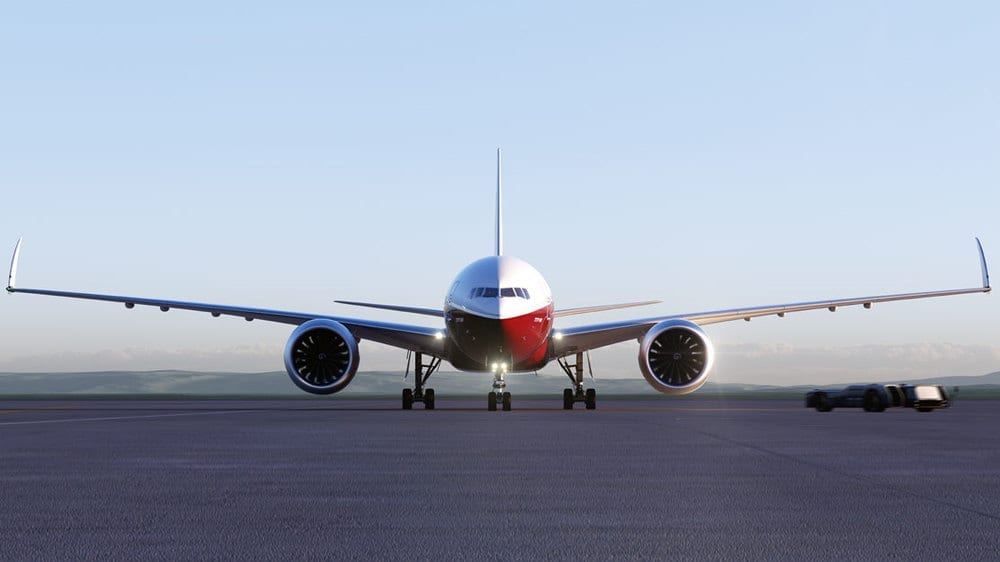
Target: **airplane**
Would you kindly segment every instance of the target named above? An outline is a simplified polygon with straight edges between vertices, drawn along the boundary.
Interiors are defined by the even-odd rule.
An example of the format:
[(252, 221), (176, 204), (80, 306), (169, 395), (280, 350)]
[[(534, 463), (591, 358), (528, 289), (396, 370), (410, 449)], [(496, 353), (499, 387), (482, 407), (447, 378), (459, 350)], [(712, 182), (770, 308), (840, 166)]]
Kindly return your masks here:
[(982, 278), (980, 287), (835, 299), (667, 315), (578, 326), (556, 327), (556, 321), (567, 316), (656, 304), (649, 301), (560, 309), (555, 308), (552, 293), (542, 274), (526, 262), (503, 253), (501, 152), (498, 148), (494, 253), (469, 264), (454, 278), (441, 309), (352, 301), (335, 301), (342, 304), (430, 316), (441, 322), (437, 328), (318, 314), (161, 299), (17, 287), (16, 276), (22, 239), (15, 246), (8, 279), (7, 292), (117, 302), (132, 310), (137, 305), (157, 307), (164, 312), (174, 309), (208, 312), (214, 317), (227, 316), (295, 325), (284, 349), (284, 366), (293, 383), (305, 392), (324, 396), (344, 390), (355, 377), (359, 364), (358, 342), (368, 340), (406, 350), (414, 355), (414, 386), (402, 390), (402, 408), (409, 410), (418, 402), (428, 410), (435, 409), (435, 392), (425, 384), (444, 360), (460, 371), (493, 373), (493, 384), (487, 395), (487, 410), (512, 410), (512, 396), (506, 389), (506, 374), (536, 371), (555, 360), (573, 384), (563, 390), (563, 408), (569, 410), (582, 401), (587, 409), (596, 409), (596, 389), (584, 387), (584, 356), (591, 350), (630, 340), (639, 341), (638, 365), (650, 387), (666, 395), (682, 395), (696, 391), (706, 382), (714, 361), (713, 346), (702, 326), (718, 323), (818, 309), (836, 310), (841, 307), (860, 305), (869, 310), (874, 303), (991, 292), (988, 272), (981, 242), (976, 238)]

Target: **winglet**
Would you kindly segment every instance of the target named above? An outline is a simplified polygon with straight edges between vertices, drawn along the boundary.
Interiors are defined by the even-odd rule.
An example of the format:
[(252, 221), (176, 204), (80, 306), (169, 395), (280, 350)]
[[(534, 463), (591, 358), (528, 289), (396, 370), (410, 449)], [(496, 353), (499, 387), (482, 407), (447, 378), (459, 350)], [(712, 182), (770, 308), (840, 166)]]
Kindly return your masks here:
[(502, 215), (502, 189), (501, 166), (501, 149), (497, 147), (497, 180), (496, 203), (496, 246), (495, 248), (496, 256), (503, 256), (503, 238)]
[(13, 293), (15, 289), (16, 275), (20, 249), (22, 241), (20, 237), (15, 247), (9, 272), (8, 283), (6, 289), (9, 293)]
[(981, 264), (982, 276), (983, 288), (988, 290), (991, 288), (990, 284), (988, 271), (987, 264), (981, 242), (977, 236), (976, 241), (979, 253)]

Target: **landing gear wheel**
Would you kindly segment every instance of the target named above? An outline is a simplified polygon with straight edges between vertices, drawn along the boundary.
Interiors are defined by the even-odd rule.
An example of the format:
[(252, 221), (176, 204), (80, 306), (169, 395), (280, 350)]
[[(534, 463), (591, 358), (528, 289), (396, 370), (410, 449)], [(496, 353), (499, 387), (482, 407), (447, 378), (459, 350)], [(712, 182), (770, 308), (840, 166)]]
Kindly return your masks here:
[(572, 389), (566, 388), (563, 392), (563, 410), (569, 410), (573, 409), (574, 399), (574, 394)]
[(504, 392), (502, 395), (502, 407), (503, 411), (511, 411), (512, 397), (510, 392)]
[(591, 388), (586, 390), (585, 401), (586, 409), (590, 410), (594, 410), (596, 407), (596, 390)]
[(497, 407), (497, 398), (495, 392), (490, 392), (488, 395), (488, 411), (496, 411)]
[[(402, 402), (404, 410), (411, 410), (414, 402), (422, 402), (425, 410), (433, 410), (435, 406), (434, 390), (423, 387), (428, 379), (438, 368), (441, 363), (440, 357), (432, 356), (429, 363), (425, 363), (422, 353), (416, 351), (414, 363), (414, 388), (404, 388), (402, 392)], [(410, 371), (410, 356), (408, 352), (406, 370), (407, 376)]]

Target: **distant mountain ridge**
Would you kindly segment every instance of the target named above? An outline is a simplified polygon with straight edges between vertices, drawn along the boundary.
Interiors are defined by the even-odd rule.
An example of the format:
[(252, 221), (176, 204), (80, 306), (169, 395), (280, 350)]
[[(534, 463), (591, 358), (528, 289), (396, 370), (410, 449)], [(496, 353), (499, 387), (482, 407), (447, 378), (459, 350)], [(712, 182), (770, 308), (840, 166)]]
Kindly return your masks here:
[[(164, 370), (139, 372), (115, 371), (68, 373), (0, 373), (0, 395), (183, 395), (308, 396), (292, 384), (287, 374), (281, 371), (257, 373), (201, 372)], [(397, 396), (404, 387), (412, 386), (412, 376), (406, 380), (399, 373), (367, 372), (358, 374), (347, 389), (337, 396)], [(442, 372), (433, 375), (429, 382), (439, 395), (486, 395), (493, 379), (489, 374)], [(570, 386), (568, 378), (563, 376), (520, 374), (508, 377), (508, 388), (518, 395), (561, 395), (562, 389)], [(817, 385), (784, 386), (742, 383), (717, 383), (709, 381), (697, 394), (754, 393), (788, 393), (813, 388)], [(600, 394), (623, 395), (657, 395), (641, 377), (627, 379), (609, 378), (588, 379), (586, 384), (595, 388)], [(952, 376), (897, 382), (939, 384), (951, 387), (1000, 387), (1000, 371), (979, 376)], [(846, 385), (818, 385), (832, 388)]]

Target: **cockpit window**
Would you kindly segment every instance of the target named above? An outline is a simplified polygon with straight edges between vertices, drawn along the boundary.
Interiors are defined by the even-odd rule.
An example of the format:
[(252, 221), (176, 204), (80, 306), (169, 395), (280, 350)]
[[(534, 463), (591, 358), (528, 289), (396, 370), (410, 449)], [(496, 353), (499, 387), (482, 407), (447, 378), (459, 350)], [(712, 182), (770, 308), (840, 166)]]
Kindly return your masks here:
[(528, 300), (530, 299), (529, 293), (526, 288), (516, 287), (506, 287), (502, 288), (490, 287), (478, 287), (470, 290), (470, 298), (495, 298), (499, 297), (508, 298), (522, 298)]

